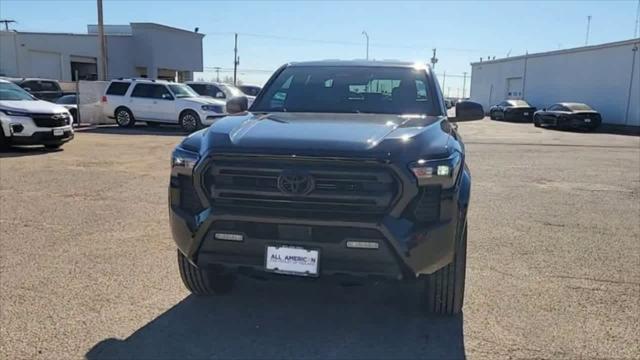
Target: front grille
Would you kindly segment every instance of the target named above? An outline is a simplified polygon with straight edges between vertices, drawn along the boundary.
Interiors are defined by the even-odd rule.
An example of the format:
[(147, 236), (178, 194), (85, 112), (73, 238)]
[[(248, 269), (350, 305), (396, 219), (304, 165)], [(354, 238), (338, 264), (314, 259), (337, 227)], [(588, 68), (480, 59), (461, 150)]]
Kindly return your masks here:
[[(391, 171), (383, 165), (355, 161), (351, 162), (293, 159), (214, 159), (206, 171), (204, 184), (209, 195), (217, 207), (239, 207), (265, 212), (271, 215), (306, 216), (321, 215), (338, 218), (344, 214), (361, 215), (379, 215), (386, 212), (399, 192), (399, 185)], [(314, 185), (305, 195), (294, 195), (282, 191), (278, 184), (278, 178), (285, 173), (305, 174), (313, 179)]]
[(31, 114), (31, 117), (36, 125), (36, 126), (41, 127), (59, 127), (68, 125), (70, 120), (69, 115), (65, 113), (59, 113), (57, 114)]
[[(209, 236), (213, 239), (214, 232), (222, 232), (241, 233), (250, 239), (298, 241), (304, 242), (308, 241), (322, 243), (340, 243), (348, 239), (373, 240), (384, 240), (383, 236), (379, 231), (372, 229), (334, 226), (304, 226), (288, 225), (243, 221), (231, 221), (226, 220), (215, 222), (210, 229)], [(291, 227), (297, 228), (291, 232)]]

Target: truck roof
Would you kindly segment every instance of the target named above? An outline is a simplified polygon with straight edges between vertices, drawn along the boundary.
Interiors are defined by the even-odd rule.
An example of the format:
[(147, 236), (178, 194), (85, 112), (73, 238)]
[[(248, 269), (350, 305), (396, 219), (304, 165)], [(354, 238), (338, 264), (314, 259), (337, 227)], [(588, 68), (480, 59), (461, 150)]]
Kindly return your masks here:
[(287, 66), (294, 67), (303, 66), (307, 67), (314, 66), (322, 67), (333, 66), (343, 66), (366, 67), (399, 67), (412, 68), (417, 67), (426, 69), (427, 65), (423, 63), (410, 62), (395, 60), (384, 60), (380, 61), (376, 60), (320, 60), (318, 61), (290, 62)]

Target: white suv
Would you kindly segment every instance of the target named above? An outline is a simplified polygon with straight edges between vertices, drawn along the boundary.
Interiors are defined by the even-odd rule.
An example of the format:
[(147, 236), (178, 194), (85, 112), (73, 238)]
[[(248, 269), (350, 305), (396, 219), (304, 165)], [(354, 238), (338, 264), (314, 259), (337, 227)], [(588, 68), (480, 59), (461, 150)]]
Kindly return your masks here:
[(247, 97), (248, 102), (248, 106), (251, 106), (255, 99), (255, 96), (246, 95), (238, 88), (232, 85), (223, 83), (194, 81), (184, 82), (201, 96), (204, 96), (222, 100), (228, 100), (234, 97), (243, 96)]
[(171, 124), (179, 124), (184, 131), (191, 132), (200, 128), (204, 125), (209, 125), (225, 114), (225, 101), (201, 97), (186, 85), (182, 84), (159, 80), (139, 79), (119, 79), (111, 81), (102, 99), (103, 109), (105, 116), (115, 119), (117, 124), (122, 127), (133, 127), (136, 121), (144, 121), (151, 126), (162, 123)]
[(52, 149), (58, 148), (64, 143), (71, 140), (74, 136), (72, 125), (73, 119), (68, 110), (62, 106), (47, 101), (39, 100), (12, 82), (0, 79), (0, 148), (12, 145), (43, 145), (47, 148)]

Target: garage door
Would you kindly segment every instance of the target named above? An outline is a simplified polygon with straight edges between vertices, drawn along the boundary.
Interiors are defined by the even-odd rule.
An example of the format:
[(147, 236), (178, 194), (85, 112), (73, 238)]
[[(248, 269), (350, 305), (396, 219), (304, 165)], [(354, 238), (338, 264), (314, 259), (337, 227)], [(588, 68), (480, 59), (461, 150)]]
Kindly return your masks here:
[(522, 77), (514, 77), (512, 78), (507, 78), (507, 84), (505, 97), (508, 99), (521, 99), (522, 97), (523, 80)]
[(29, 53), (30, 63), (31, 67), (30, 76), (35, 77), (55, 79), (61, 79), (61, 57), (60, 53), (33, 51), (32, 49)]

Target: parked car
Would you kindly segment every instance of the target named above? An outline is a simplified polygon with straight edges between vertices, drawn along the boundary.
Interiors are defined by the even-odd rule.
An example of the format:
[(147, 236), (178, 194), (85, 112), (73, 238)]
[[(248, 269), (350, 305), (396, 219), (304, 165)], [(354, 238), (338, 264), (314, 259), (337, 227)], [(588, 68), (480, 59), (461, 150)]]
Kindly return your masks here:
[(492, 120), (519, 121), (523, 121), (528, 122), (532, 121), (534, 112), (536, 111), (536, 108), (531, 106), (524, 100), (506, 100), (489, 108), (489, 115)]
[(423, 300), (429, 313), (459, 314), (463, 304), (466, 261), (467, 219), (471, 179), (466, 162), (465, 149), (453, 121), (483, 119), (482, 105), (463, 101), (456, 106), (456, 118), (448, 118), (434, 72), (428, 67), (416, 68), (414, 63), (371, 61), (321, 61), (287, 64), (277, 70), (259, 94), (249, 113), (245, 98), (233, 98), (226, 104), (230, 115), (183, 140), (173, 151), (169, 195), (170, 224), (177, 247), (179, 271), (186, 288), (196, 295), (210, 295), (231, 290), (234, 274), (253, 274), (262, 277), (298, 276), (312, 278), (336, 275), (360, 279), (371, 277), (404, 280), (424, 287)]
[(64, 95), (64, 94), (57, 80), (34, 78), (10, 78), (9, 80), (13, 82), (37, 98), (43, 100), (53, 102)]
[(150, 126), (161, 124), (179, 124), (184, 131), (191, 132), (196, 130), (205, 125), (209, 126), (225, 113), (225, 101), (202, 97), (195, 93), (188, 85), (159, 80), (139, 79), (119, 79), (111, 81), (101, 101), (105, 116), (115, 119), (117, 124), (122, 127), (133, 127), (137, 121), (144, 121)]
[(258, 86), (252, 85), (238, 85), (237, 87), (245, 94), (249, 96), (257, 96), (260, 91), (262, 88)]
[(65, 95), (57, 99), (55, 103), (63, 106), (69, 111), (73, 118), (76, 125), (79, 121), (78, 115), (77, 96), (74, 94), (68, 94), (70, 95)]
[(246, 96), (248, 100), (250, 107), (254, 100), (255, 100), (255, 96), (250, 96), (246, 95), (238, 88), (232, 85), (223, 83), (211, 82), (195, 82), (191, 81), (185, 83), (189, 86), (197, 93), (202, 96), (211, 97), (216, 99), (225, 100), (225, 101), (234, 97), (241, 96)]
[(5, 147), (13, 145), (43, 145), (49, 149), (55, 149), (74, 138), (74, 133), (71, 125), (72, 121), (72, 115), (62, 106), (38, 99), (17, 85), (9, 81), (0, 79), (0, 147)]
[(567, 102), (557, 103), (548, 108), (534, 112), (534, 124), (536, 127), (545, 126), (551, 126), (561, 128), (577, 128), (591, 131), (599, 127), (602, 121), (601, 114), (588, 105), (583, 103)]

